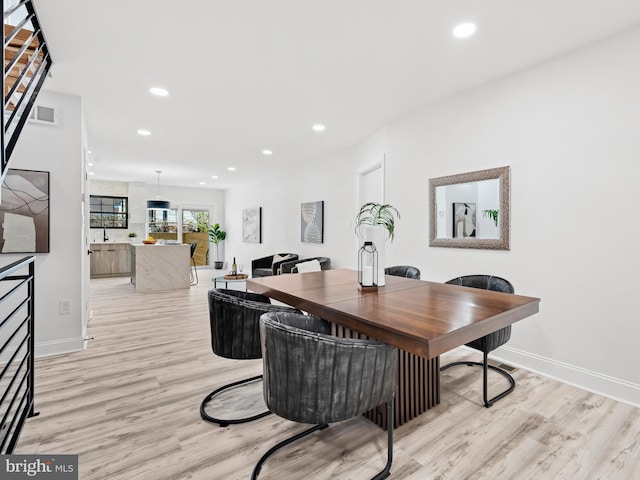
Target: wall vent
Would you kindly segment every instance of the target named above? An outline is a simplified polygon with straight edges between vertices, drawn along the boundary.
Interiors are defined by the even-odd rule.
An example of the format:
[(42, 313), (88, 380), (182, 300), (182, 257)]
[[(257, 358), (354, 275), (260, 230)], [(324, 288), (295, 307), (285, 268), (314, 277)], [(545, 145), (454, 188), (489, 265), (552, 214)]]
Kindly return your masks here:
[(49, 125), (53, 125), (57, 126), (59, 118), (57, 107), (39, 104), (35, 104), (33, 107), (29, 116), (29, 121), (33, 123), (44, 124)]

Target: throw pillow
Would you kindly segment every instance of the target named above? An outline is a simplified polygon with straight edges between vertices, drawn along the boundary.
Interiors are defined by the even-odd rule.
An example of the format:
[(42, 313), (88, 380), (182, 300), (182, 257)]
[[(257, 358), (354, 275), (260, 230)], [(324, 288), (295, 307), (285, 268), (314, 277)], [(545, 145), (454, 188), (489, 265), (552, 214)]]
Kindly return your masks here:
[(321, 270), (320, 262), (316, 259), (313, 260), (296, 264), (295, 266), (297, 269), (298, 273), (316, 272)]
[(282, 256), (278, 254), (274, 254), (272, 262), (272, 265), (277, 263), (280, 262), (291, 259), (292, 257), (292, 255), (290, 254)]

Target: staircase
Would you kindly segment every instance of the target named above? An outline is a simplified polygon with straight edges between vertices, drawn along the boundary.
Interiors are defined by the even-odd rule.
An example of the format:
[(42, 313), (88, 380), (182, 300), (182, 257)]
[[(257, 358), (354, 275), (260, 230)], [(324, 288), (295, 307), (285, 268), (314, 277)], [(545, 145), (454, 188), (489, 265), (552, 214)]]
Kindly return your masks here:
[[(35, 257), (30, 256), (0, 268), (0, 455), (11, 454), (15, 447), (25, 420), (36, 415), (34, 411), (34, 323), (35, 289)], [(4, 45), (3, 50), (4, 72), (2, 83), (4, 98), (4, 113), (1, 118), (0, 141), (1, 168), (0, 185), (4, 180), (13, 150), (52, 64), (48, 49), (31, 0), (1, 0), (4, 14)]]
[(4, 45), (3, 49), (4, 71), (3, 79), (4, 111), (0, 133), (1, 139), (1, 164), (0, 181), (4, 180), (13, 150), (52, 64), (46, 41), (31, 0), (2, 0), (4, 16)]

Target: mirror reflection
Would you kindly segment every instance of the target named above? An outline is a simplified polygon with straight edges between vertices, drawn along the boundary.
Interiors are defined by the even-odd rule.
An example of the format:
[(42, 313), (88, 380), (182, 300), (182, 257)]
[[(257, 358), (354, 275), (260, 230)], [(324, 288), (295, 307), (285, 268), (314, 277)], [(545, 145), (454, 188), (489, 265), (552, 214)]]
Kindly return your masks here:
[(499, 238), (498, 224), (499, 220), (499, 179), (492, 179), (483, 181), (436, 187), (437, 231), (437, 238)]
[(509, 249), (509, 166), (430, 179), (431, 219), (430, 246), (470, 248)]

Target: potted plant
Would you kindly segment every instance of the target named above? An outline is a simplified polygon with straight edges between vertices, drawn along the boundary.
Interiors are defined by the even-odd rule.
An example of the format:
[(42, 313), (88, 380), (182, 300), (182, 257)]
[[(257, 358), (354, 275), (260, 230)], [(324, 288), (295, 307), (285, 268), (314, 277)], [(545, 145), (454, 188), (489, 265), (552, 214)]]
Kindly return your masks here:
[(223, 269), (223, 261), (219, 261), (219, 246), (220, 242), (224, 241), (226, 237), (226, 232), (220, 229), (220, 226), (217, 222), (214, 226), (209, 226), (208, 233), (210, 240), (214, 244), (215, 248), (215, 255), (214, 268), (219, 269)]
[(492, 209), (482, 210), (483, 217), (489, 217), (494, 223), (497, 228), (498, 225), (498, 219), (499, 211), (497, 210)]
[(131, 242), (135, 242), (137, 235), (137, 233), (135, 232), (130, 232), (129, 231), (128, 236)]
[(388, 204), (381, 204), (373, 202), (369, 202), (361, 206), (360, 210), (356, 216), (355, 221), (356, 224), (355, 229), (358, 234), (363, 226), (376, 226), (383, 227), (387, 232), (388, 237), (393, 241), (395, 232), (395, 219), (400, 219), (400, 215), (396, 208)]
[(400, 219), (400, 215), (397, 209), (391, 205), (387, 204), (381, 204), (374, 202), (370, 202), (363, 204), (355, 218), (355, 232), (365, 241), (371, 241), (375, 247), (378, 255), (378, 263), (377, 286), (385, 286), (385, 275), (384, 270), (385, 242), (388, 237), (393, 242), (395, 231), (395, 223), (396, 219)]

